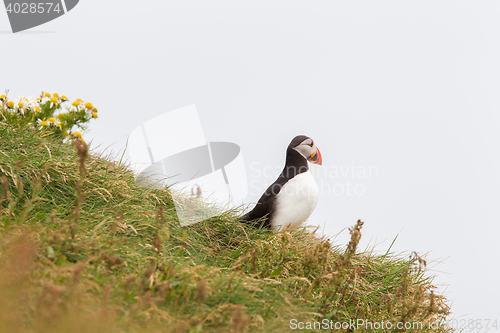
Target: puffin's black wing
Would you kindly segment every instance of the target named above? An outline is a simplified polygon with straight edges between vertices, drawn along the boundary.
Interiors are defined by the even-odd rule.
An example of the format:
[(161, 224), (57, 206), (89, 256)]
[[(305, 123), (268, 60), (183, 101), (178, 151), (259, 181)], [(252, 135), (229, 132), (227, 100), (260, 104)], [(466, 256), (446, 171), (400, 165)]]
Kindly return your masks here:
[(254, 209), (241, 218), (240, 222), (253, 225), (258, 228), (264, 227), (269, 228), (271, 227), (270, 221), (274, 212), (276, 196), (278, 194), (282, 187), (288, 180), (280, 176), (273, 184), (269, 186), (259, 200)]

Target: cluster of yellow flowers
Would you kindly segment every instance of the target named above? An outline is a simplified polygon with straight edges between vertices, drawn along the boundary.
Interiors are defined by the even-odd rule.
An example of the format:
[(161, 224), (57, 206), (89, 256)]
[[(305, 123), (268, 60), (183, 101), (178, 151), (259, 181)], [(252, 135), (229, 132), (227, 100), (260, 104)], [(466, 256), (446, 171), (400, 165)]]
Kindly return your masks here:
[(72, 102), (64, 95), (60, 95), (56, 93), (51, 94), (47, 92), (42, 92), (39, 98), (24, 97), (20, 97), (15, 101), (11, 100), (7, 97), (8, 91), (0, 97), (0, 121), (6, 121), (13, 122), (25, 125), (31, 125), (35, 128), (52, 130), (57, 135), (64, 139), (79, 139), (83, 141), (81, 133), (75, 130), (74, 126), (83, 130), (87, 127), (84, 125), (94, 118), (98, 118), (98, 110), (90, 102), (86, 102), (78, 98)]

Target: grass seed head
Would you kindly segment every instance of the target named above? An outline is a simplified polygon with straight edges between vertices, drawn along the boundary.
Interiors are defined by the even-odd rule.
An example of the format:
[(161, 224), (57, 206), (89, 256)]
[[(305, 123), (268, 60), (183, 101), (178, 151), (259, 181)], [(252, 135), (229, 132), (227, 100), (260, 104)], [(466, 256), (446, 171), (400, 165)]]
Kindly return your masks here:
[(208, 287), (206, 281), (202, 278), (200, 278), (197, 283), (196, 292), (196, 298), (199, 303), (204, 303), (208, 296)]
[(231, 320), (232, 328), (231, 332), (234, 333), (239, 333), (244, 332), (245, 329), (248, 324), (249, 319), (247, 315), (245, 313), (242, 306), (238, 305), (233, 312)]

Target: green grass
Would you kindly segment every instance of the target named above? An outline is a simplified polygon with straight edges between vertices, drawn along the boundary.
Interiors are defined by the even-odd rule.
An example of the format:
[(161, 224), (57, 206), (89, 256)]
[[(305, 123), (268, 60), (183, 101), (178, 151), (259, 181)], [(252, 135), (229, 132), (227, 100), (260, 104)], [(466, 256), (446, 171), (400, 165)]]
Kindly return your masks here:
[[(351, 228), (351, 242), (344, 248), (303, 229), (276, 234), (240, 224), (234, 211), (185, 228), (179, 226), (171, 196), (167, 190), (141, 188), (136, 185), (131, 171), (108, 158), (91, 153), (85, 158), (84, 152), (77, 153), (74, 146), (58, 141), (47, 133), (0, 123), (0, 332), (290, 332), (290, 319), (308, 323), (325, 319), (337, 322), (361, 319), (372, 322), (430, 322), (447, 317), (448, 307), (445, 297), (434, 294), (432, 280), (418, 256), (379, 255), (357, 251), (362, 225), (360, 221)], [(427, 329), (408, 330), (444, 332), (445, 328)]]

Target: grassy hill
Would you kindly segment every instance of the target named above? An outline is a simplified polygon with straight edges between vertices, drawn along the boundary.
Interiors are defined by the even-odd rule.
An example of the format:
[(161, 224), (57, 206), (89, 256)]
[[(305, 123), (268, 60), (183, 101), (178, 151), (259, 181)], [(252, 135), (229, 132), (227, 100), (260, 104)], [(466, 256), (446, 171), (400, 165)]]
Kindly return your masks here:
[[(130, 170), (104, 157), (93, 154), (51, 137), (48, 132), (13, 126), (0, 122), (0, 332), (291, 332), (329, 332), (331, 329), (298, 329), (321, 321), (339, 325), (350, 320), (365, 320), (365, 324), (357, 327), (357, 331), (399, 331), (375, 328), (382, 322), (406, 323), (407, 331), (445, 332), (444, 328), (427, 328), (428, 324), (447, 317), (448, 309), (445, 298), (433, 292), (432, 278), (426, 273), (424, 259), (415, 256), (376, 255), (357, 251), (362, 225), (360, 220), (351, 229), (351, 241), (344, 249), (303, 229), (277, 235), (265, 230), (255, 230), (239, 223), (233, 212), (182, 229), (177, 220), (173, 203), (168, 191), (138, 187)], [(355, 331), (344, 324), (344, 329), (332, 326), (337, 333)]]

